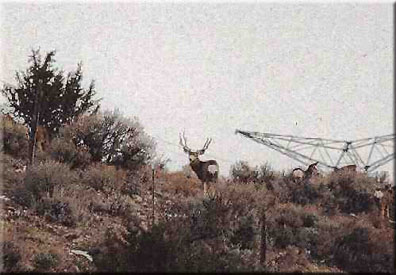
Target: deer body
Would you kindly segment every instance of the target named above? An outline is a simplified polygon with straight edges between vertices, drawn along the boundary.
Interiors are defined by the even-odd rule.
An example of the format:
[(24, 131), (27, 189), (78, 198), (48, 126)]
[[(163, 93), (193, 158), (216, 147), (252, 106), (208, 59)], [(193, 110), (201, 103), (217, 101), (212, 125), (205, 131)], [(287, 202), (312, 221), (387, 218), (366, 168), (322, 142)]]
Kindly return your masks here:
[(210, 188), (209, 184), (217, 182), (219, 171), (219, 167), (218, 163), (214, 160), (202, 161), (199, 159), (199, 155), (202, 155), (208, 147), (212, 139), (207, 139), (204, 146), (202, 150), (193, 151), (187, 147), (186, 140), (183, 133), (184, 145), (181, 136), (180, 139), (180, 143), (183, 147), (184, 150), (189, 156), (190, 165), (192, 169), (203, 184), (205, 197), (208, 193), (208, 189)]
[(201, 181), (215, 182), (217, 180), (219, 171), (217, 162), (214, 160), (205, 161), (201, 161), (198, 159), (189, 163), (192, 169), (196, 174)]
[(374, 195), (377, 199), (380, 207), (380, 215), (382, 218), (386, 218), (390, 219), (391, 218), (390, 214), (392, 205), (394, 204), (394, 194), (395, 186), (391, 187), (386, 185), (384, 188), (377, 188), (375, 192), (374, 191)]
[(38, 149), (42, 151), (46, 151), (47, 148), (49, 143), (49, 134), (46, 128), (40, 125), (38, 125), (36, 131), (36, 145)]
[(318, 170), (315, 166), (319, 163), (318, 162), (312, 163), (314, 164), (309, 165), (308, 169), (304, 171), (303, 169), (299, 168), (297, 168), (293, 169), (292, 174), (293, 177), (295, 181), (300, 181), (304, 179), (310, 179), (313, 175), (317, 175), (318, 174)]
[(344, 166), (340, 168), (336, 168), (335, 167), (334, 172), (338, 173), (342, 172), (353, 173), (357, 172), (357, 166), (355, 165), (346, 165), (348, 166)]

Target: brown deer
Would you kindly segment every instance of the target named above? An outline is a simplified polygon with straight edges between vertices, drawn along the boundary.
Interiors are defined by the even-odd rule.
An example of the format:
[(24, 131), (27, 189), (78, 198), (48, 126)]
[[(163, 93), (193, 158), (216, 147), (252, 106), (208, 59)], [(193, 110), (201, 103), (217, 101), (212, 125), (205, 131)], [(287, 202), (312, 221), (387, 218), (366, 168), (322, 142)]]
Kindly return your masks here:
[[(188, 154), (189, 156), (190, 165), (192, 169), (198, 177), (203, 184), (204, 190), (204, 196), (208, 196), (208, 189), (210, 188), (209, 184), (217, 182), (219, 171), (219, 167), (218, 163), (214, 160), (203, 161), (199, 160), (199, 155), (204, 154), (212, 140), (208, 138), (205, 143), (201, 150), (193, 151), (187, 146), (187, 141), (183, 132), (183, 137), (179, 135), (180, 140), (180, 144), (183, 148), (184, 152)], [(183, 141), (184, 138), (184, 143)]]
[(353, 165), (355, 164), (351, 165), (344, 166), (340, 168), (335, 167), (334, 170), (334, 172), (339, 173), (345, 172), (348, 173), (356, 173), (357, 171), (357, 165)]
[(385, 186), (381, 188), (377, 188), (374, 193), (374, 195), (377, 199), (377, 201), (380, 207), (380, 215), (382, 218), (386, 218), (391, 219), (390, 214), (391, 208), (394, 202), (394, 194), (395, 186), (385, 185)]
[(38, 149), (42, 151), (46, 151), (47, 148), (49, 143), (49, 135), (48, 130), (44, 127), (40, 125), (38, 125), (36, 131), (36, 145)]
[(292, 176), (295, 182), (299, 182), (304, 179), (308, 180), (314, 175), (318, 175), (319, 173), (317, 167), (316, 169), (316, 165), (319, 163), (317, 162), (314, 163), (308, 166), (308, 169), (304, 171), (303, 169), (299, 168), (297, 168), (293, 169), (292, 174)]

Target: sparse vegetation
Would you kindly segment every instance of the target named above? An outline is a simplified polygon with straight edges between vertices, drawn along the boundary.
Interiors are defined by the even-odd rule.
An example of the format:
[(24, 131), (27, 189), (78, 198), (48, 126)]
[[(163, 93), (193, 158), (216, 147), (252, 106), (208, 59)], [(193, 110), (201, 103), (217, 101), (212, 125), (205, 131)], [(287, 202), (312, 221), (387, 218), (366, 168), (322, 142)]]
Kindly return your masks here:
[[(11, 261), (17, 263), (12, 270), (59, 271), (72, 261), (75, 267), (69, 270), (102, 271), (146, 272), (166, 271), (170, 272), (199, 271), (217, 272), (250, 271), (274, 272), (311, 271), (392, 272), (393, 229), (388, 221), (379, 216), (379, 210), (373, 195), (372, 179), (364, 175), (347, 176), (331, 175), (309, 182), (297, 184), (290, 179), (272, 171), (264, 177), (257, 177), (252, 180), (240, 182), (235, 178), (231, 181), (220, 180), (216, 187), (216, 196), (208, 198), (202, 197), (202, 187), (200, 181), (181, 172), (158, 171), (155, 175), (156, 186), (155, 205), (155, 225), (152, 224), (151, 178), (152, 172), (143, 165), (136, 171), (92, 161), (83, 169), (51, 159), (30, 167), (21, 177), (16, 174), (7, 176), (6, 192), (14, 208), (23, 207), (32, 210), (30, 219), (39, 219), (41, 224), (47, 224), (78, 232), (66, 234), (67, 238), (79, 240), (79, 235), (89, 235), (89, 237), (71, 245), (89, 252), (93, 257), (93, 263), (73, 258), (65, 261), (71, 256), (57, 252), (58, 257), (49, 256), (44, 247), (30, 256), (16, 246), (7, 248), (6, 270), (11, 270)], [(263, 233), (261, 213), (264, 209), (266, 214), (265, 226), (266, 262), (261, 262)], [(46, 241), (46, 227), (41, 227), (32, 238)], [(4, 155), (4, 165), (11, 167), (16, 160), (8, 155)], [(10, 219), (21, 223), (25, 220), (14, 215)]]
[[(34, 164), (25, 169), (28, 138), (24, 126), (3, 120), (4, 143), (0, 155), (4, 171), (3, 206), (0, 212), (2, 227), (4, 231), (2, 262), (4, 272), (32, 271), (43, 272), (247, 272), (394, 272), (394, 225), (381, 215), (374, 195), (377, 180), (362, 173), (343, 173), (331, 174), (297, 183), (289, 176), (273, 170), (268, 162), (254, 168), (241, 160), (232, 166), (230, 178), (220, 178), (214, 186), (215, 192), (209, 197), (202, 196), (202, 183), (191, 170), (169, 172), (160, 165), (153, 175), (151, 167), (155, 158), (155, 143), (144, 131), (137, 118), (127, 119), (115, 111), (88, 115), (72, 116), (54, 132), (47, 150), (38, 153)], [(78, 82), (79, 76), (77, 71), (71, 78)], [(77, 254), (70, 250), (81, 250)]]
[(36, 255), (35, 255), (33, 260), (34, 266), (37, 270), (38, 271), (51, 271), (51, 269), (57, 266), (59, 262), (59, 257), (57, 254), (51, 253), (40, 253)]

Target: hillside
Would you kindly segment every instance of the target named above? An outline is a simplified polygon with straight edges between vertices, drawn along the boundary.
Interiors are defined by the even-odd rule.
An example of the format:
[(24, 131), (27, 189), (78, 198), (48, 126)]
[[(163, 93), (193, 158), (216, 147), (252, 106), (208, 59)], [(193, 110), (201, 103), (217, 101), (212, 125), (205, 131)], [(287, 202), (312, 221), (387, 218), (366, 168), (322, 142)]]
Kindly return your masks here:
[[(183, 172), (171, 173), (157, 169), (155, 176), (154, 226), (152, 203), (152, 171), (148, 167), (135, 171), (129, 171), (102, 164), (93, 164), (84, 170), (70, 169), (67, 165), (50, 160), (42, 161), (25, 172), (17, 169), (22, 161), (7, 154), (2, 154), (4, 186), (1, 199), (3, 204), (1, 215), (3, 238), (3, 251), (4, 271), (52, 271), (56, 272), (95, 271), (264, 271), (287, 272), (291, 271), (312, 272), (392, 272), (394, 267), (393, 249), (394, 227), (387, 219), (381, 218), (373, 195), (375, 182), (363, 174), (351, 175), (324, 176), (313, 180), (308, 184), (295, 184), (290, 178), (275, 173), (265, 181), (259, 179), (244, 183), (229, 179), (221, 179), (216, 188), (216, 197), (203, 198), (200, 183), (195, 177), (187, 177)], [(93, 258), (74, 254), (72, 250), (84, 251)], [(265, 228), (266, 242), (261, 241)], [(265, 227), (261, 221), (265, 210)], [(263, 245), (265, 245), (265, 259), (263, 259)]]

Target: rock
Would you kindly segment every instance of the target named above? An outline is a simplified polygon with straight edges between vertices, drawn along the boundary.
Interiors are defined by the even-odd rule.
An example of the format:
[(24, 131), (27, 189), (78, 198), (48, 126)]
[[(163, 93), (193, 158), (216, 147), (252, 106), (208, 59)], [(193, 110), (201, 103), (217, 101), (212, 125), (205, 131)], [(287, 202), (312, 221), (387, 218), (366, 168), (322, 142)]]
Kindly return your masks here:
[(9, 201), (10, 199), (3, 195), (0, 195), (0, 200)]
[(79, 255), (83, 256), (91, 262), (93, 261), (93, 260), (92, 256), (87, 253), (86, 251), (78, 250), (70, 250), (71, 255), (72, 254)]

